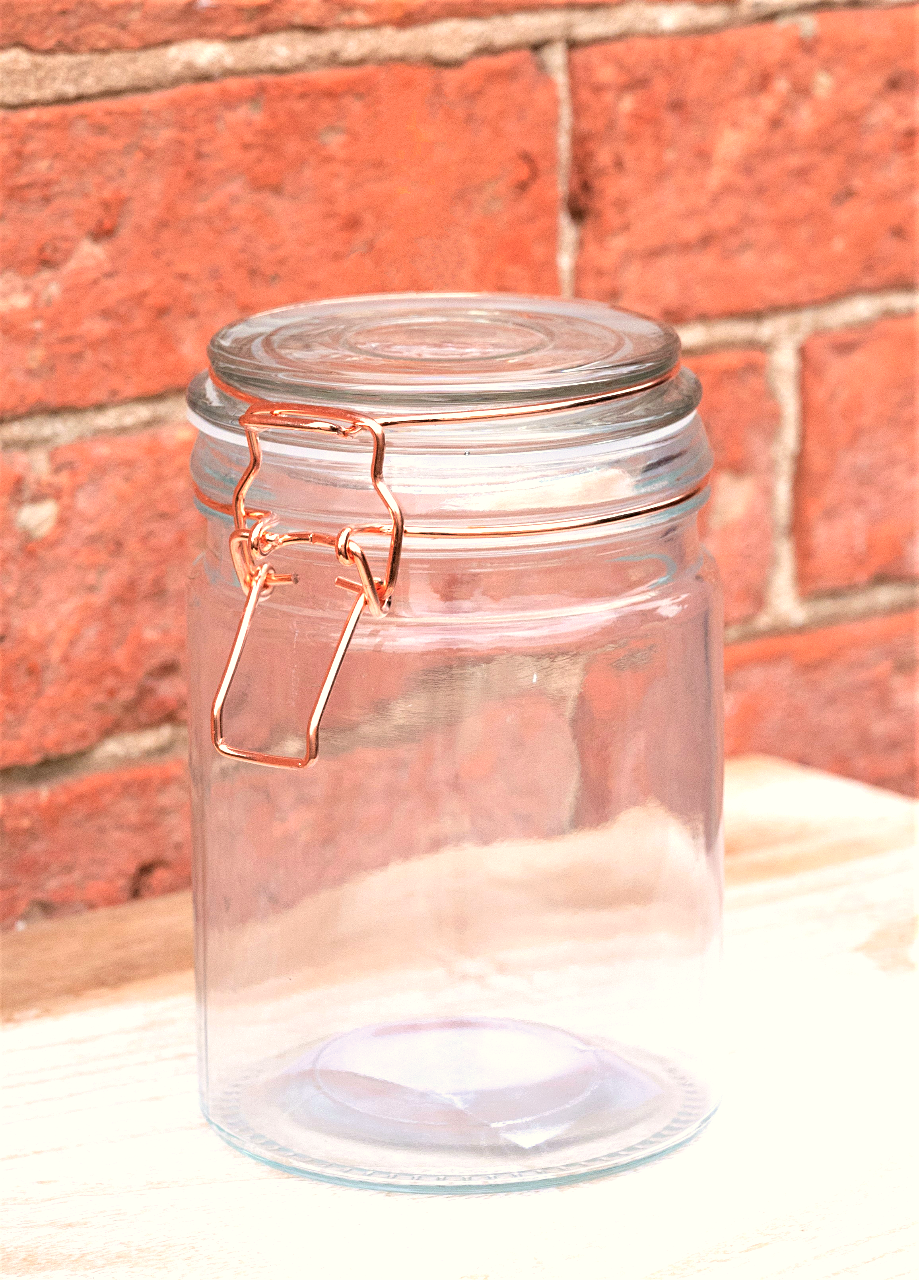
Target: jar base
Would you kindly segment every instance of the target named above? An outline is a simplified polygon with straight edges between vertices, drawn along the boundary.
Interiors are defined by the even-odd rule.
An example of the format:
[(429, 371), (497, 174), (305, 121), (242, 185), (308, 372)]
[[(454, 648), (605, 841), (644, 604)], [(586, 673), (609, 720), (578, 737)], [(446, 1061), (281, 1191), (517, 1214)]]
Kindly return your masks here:
[(702, 1128), (715, 1106), (707, 1090), (673, 1063), (631, 1048), (589, 1042), (558, 1028), (511, 1018), (452, 1018), (365, 1027), (317, 1044), (281, 1068), (268, 1066), (216, 1100), (208, 1119), (232, 1145), (277, 1167), (339, 1183), (405, 1191), (481, 1192), (559, 1184), (628, 1168), (679, 1146)]

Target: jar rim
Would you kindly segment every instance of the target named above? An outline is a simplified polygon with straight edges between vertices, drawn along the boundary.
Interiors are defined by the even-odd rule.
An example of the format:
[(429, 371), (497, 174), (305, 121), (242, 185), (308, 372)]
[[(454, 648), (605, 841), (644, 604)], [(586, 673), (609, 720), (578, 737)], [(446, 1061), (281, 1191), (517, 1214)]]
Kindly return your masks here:
[(560, 401), (610, 397), (646, 387), (673, 375), (679, 363), (680, 339), (669, 325), (597, 302), (507, 294), (445, 293), (372, 294), (305, 303), (264, 312), (225, 325), (210, 342), (208, 352), (215, 378), (249, 397), (327, 404), (374, 414), (384, 407), (396, 418), (463, 414), (472, 407), (529, 406), (551, 409)]
[[(368, 428), (378, 441), (379, 463), (386, 454), (384, 477), (413, 527), (501, 528), (582, 525), (665, 506), (699, 490), (711, 466), (710, 450), (696, 412), (700, 397), (699, 380), (679, 364), (679, 338), (668, 326), (594, 303), (500, 295), (431, 295), (409, 294), (343, 299), (268, 312), (222, 329), (211, 343), (212, 369), (192, 380), (188, 396), (189, 418), (213, 443), (200, 491), (216, 497), (244, 479), (262, 491), (274, 469), (254, 480), (263, 448), (301, 484), (319, 486), (311, 505), (346, 502), (348, 524), (368, 494)], [(559, 324), (552, 387), (548, 356), (536, 352), (524, 371), (507, 353), (487, 356), (494, 370), (488, 393), (474, 394), (468, 375), (438, 384), (440, 374), (406, 385), (406, 373), (424, 362), (415, 346), (411, 360), (393, 357), (394, 379), (386, 395), (350, 388), (339, 364), (323, 374), (318, 341), (295, 367), (300, 387), (279, 378), (264, 335), (287, 332), (277, 318), (290, 318), (292, 333), (317, 314), (323, 326), (355, 307), (367, 334), (366, 315), (417, 315), (422, 304), (459, 319), (446, 345), (456, 344), (473, 311), (487, 312), (487, 302), (499, 318), (499, 343), (509, 341), (505, 319), (526, 304)], [(604, 317), (601, 337), (583, 361), (571, 354), (583, 337), (583, 327), (565, 328), (571, 316)], [(426, 331), (401, 327), (398, 338), (423, 339)], [(430, 364), (442, 372), (442, 333)], [(237, 447), (250, 449), (249, 469), (238, 457)], [(265, 496), (262, 506), (275, 511), (278, 499)], [(557, 352), (568, 341), (566, 368)], [(348, 364), (350, 377), (367, 362)], [(583, 382), (570, 385), (574, 366)], [(372, 341), (383, 343), (378, 324)]]

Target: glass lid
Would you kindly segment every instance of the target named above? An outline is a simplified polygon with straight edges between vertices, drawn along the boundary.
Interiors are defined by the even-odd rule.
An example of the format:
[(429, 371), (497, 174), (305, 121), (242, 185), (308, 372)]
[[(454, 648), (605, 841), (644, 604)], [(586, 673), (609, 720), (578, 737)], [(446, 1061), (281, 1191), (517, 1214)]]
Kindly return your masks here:
[(277, 400), (286, 399), (360, 407), (384, 404), (410, 411), (429, 407), (461, 409), (473, 402), (492, 404), (536, 403), (605, 394), (650, 382), (667, 374), (679, 360), (679, 340), (673, 328), (642, 316), (593, 302), (497, 294), (395, 294), (371, 295), (302, 304), (268, 311), (230, 324), (214, 335), (208, 351), (216, 377), (245, 392)]

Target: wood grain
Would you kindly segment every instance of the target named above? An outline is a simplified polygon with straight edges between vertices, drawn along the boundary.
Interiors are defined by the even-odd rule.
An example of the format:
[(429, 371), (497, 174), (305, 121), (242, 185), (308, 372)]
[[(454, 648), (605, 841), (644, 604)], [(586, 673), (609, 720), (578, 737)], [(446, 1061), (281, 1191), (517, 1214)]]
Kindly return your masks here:
[(57, 999), (94, 989), (118, 988), (127, 983), (189, 969), (193, 963), (191, 896), (187, 891), (33, 924), (23, 931), (5, 934), (2, 940), (2, 1011), (5, 1018), (19, 1011), (40, 1008)]

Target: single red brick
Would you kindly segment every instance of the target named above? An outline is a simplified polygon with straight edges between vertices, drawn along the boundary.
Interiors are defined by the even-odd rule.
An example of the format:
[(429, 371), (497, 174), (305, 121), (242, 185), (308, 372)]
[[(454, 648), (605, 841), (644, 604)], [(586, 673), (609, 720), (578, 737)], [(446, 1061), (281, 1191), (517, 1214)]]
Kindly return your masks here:
[(854, 290), (909, 285), (913, 276), (912, 201), (916, 183), (913, 155), (913, 14), (905, 8), (816, 14), (700, 36), (635, 39), (577, 50), (571, 55), (575, 122), (574, 205), (583, 220), (578, 285), (584, 295), (612, 300), (673, 318), (724, 314), (805, 303)]
[(5, 122), (8, 322), (5, 412), (44, 406), (86, 405), (156, 392), (182, 384), (203, 362), (206, 342), (216, 328), (240, 315), (306, 298), (402, 289), (493, 289), (544, 293), (556, 290), (555, 90), (551, 79), (529, 53), (512, 53), (450, 69), (400, 64), (253, 79), (236, 79), (132, 97), (8, 113)]
[(772, 450), (779, 419), (779, 408), (767, 382), (765, 356), (759, 351), (736, 350), (691, 357), (686, 361), (703, 383), (701, 411), (713, 448), (715, 463), (710, 501), (701, 515), (704, 541), (718, 560), (725, 591), (725, 619), (729, 624), (753, 616), (763, 607), (772, 554)]
[(0, 919), (7, 924), (31, 911), (47, 915), (63, 914), (84, 908), (112, 905), (148, 893), (151, 888), (163, 893), (188, 885), (190, 874), (190, 833), (185, 767), (182, 761), (167, 761), (104, 772), (10, 793), (3, 800), (2, 827), (6, 854), (4, 884), (0, 901)]
[(903, 317), (835, 332), (817, 334), (804, 344), (802, 370), (804, 419), (795, 495), (795, 530), (800, 588), (806, 595), (875, 581), (914, 576), (919, 568), (919, 540), (917, 536), (916, 379), (917, 356), (915, 318)]
[(82, 440), (49, 452), (7, 453), (1, 486), (8, 517), (3, 522), (3, 597), (7, 623), (3, 647), (5, 689), (2, 756), (4, 765), (24, 764), (89, 747), (106, 734), (143, 727), (184, 716), (184, 582), (199, 540), (200, 519), (194, 507), (187, 465), (193, 431), (184, 425), (131, 436)]
[(758, 639), (729, 647), (726, 652), (726, 746), (728, 754), (764, 752), (913, 794), (916, 786), (916, 616), (908, 612), (854, 621), (816, 630)]

